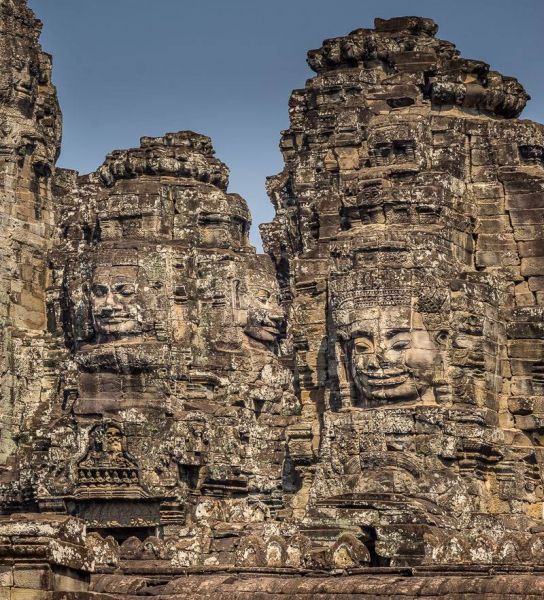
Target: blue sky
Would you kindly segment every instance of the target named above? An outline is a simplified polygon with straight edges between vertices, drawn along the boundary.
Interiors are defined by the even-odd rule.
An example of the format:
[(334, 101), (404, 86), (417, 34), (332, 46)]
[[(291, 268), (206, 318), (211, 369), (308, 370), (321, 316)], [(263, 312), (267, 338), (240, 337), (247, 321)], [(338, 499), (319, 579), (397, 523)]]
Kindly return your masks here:
[(218, 156), (232, 169), (229, 190), (240, 194), (248, 200), (253, 216), (252, 242), (261, 248), (256, 224), (271, 220), (274, 213), (264, 190), (265, 177), (281, 171), (282, 161), (278, 146), (281, 130), (288, 127), (287, 102), (292, 89), (301, 87), (312, 74), (305, 62), (307, 49), (319, 47), (323, 39), (345, 34), (359, 27), (372, 27), (374, 17), (417, 15), (434, 18), (440, 26), (438, 37), (454, 42), (466, 57), (482, 59), (504, 74), (518, 77), (532, 97), (522, 117), (544, 122), (544, 71), (543, 0), (309, 0), (29, 0), (29, 4), (44, 23), (42, 46), (54, 56), (54, 75), (64, 116), (64, 143), (59, 165), (87, 172), (94, 170), (112, 149), (137, 146), (140, 136), (189, 129), (211, 136)]

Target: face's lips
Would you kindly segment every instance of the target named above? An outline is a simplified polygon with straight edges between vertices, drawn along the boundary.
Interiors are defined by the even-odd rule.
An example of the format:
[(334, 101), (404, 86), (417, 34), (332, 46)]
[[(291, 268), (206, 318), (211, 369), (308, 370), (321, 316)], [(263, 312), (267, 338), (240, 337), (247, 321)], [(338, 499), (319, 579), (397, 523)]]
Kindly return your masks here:
[(267, 342), (273, 342), (280, 336), (280, 331), (276, 328), (261, 324), (259, 325), (250, 326), (245, 328), (245, 332), (251, 337), (260, 341)]
[(410, 373), (404, 369), (386, 369), (388, 370), (366, 371), (359, 372), (361, 375), (365, 377), (370, 387), (393, 387), (402, 384), (410, 377)]
[(278, 328), (272, 326), (262, 325), (261, 328), (263, 330), (273, 334), (277, 335), (280, 333)]
[(403, 376), (401, 377), (393, 377), (385, 379), (375, 380), (368, 380), (369, 387), (395, 387), (404, 383), (408, 380), (408, 376)]
[(19, 84), (14, 86), (15, 91), (20, 94), (26, 96), (31, 96), (32, 92), (31, 88), (24, 85)]
[(126, 314), (120, 314), (122, 315), (108, 316), (101, 316), (99, 317), (102, 322), (110, 324), (120, 323), (124, 322), (128, 320), (132, 320), (134, 318), (130, 315)]

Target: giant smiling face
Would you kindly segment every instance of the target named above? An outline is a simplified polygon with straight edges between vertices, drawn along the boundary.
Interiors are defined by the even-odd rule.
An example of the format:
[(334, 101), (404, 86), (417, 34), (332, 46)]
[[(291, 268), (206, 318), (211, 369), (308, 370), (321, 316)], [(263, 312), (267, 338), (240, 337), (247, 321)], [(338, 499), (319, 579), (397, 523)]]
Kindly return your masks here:
[(277, 291), (271, 286), (267, 286), (264, 280), (261, 285), (249, 285), (248, 309), (247, 322), (244, 328), (245, 333), (252, 338), (262, 342), (268, 343), (277, 341), (281, 333), (281, 328), (284, 316), (278, 301)]
[(134, 335), (141, 332), (142, 326), (140, 292), (139, 288), (141, 285), (138, 281), (138, 269), (134, 267), (110, 267), (100, 266), (94, 270), (91, 288), (91, 305), (95, 330), (99, 335), (114, 336)]
[(352, 378), (362, 400), (370, 402), (428, 401), (433, 399), (432, 384), (439, 354), (436, 343), (425, 327), (420, 313), (414, 312), (410, 306), (392, 306), (376, 307), (361, 310), (357, 320), (357, 326), (354, 330), (348, 343), (348, 357)]

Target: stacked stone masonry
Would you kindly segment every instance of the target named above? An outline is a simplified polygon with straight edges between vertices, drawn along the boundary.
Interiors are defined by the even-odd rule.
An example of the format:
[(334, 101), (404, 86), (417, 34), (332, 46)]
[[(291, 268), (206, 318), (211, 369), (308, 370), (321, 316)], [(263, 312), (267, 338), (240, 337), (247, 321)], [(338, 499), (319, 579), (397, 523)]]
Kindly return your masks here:
[(307, 53), (314, 76), (289, 101), (290, 126), (280, 140), (286, 168), (266, 183), (276, 217), (261, 228), (267, 255), (257, 254), (249, 242), (250, 215), (245, 199), (228, 191), (228, 167), (215, 157), (210, 138), (190, 131), (142, 138), (140, 148), (112, 151), (95, 173), (84, 175), (54, 166), (60, 149), (61, 116), (51, 78), (51, 59), (39, 46), (40, 23), (22, 0), (0, 0), (0, 318), (1, 322), (0, 507), (0, 599), (241, 598), (542, 598), (544, 587), (544, 126), (518, 118), (529, 97), (519, 83), (459, 54), (452, 43), (436, 39), (436, 23), (416, 16), (375, 21), (375, 29), (358, 29)]

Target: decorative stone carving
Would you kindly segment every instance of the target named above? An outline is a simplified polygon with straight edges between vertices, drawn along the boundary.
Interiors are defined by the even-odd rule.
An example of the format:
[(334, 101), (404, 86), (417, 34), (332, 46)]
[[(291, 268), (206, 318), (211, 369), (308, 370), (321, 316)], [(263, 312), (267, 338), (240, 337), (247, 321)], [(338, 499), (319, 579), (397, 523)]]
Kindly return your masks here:
[(247, 536), (241, 540), (237, 552), (236, 565), (244, 567), (256, 567), (266, 565), (266, 556), (263, 541), (255, 536)]
[(371, 559), (369, 552), (363, 543), (354, 536), (350, 534), (343, 534), (334, 545), (331, 550), (331, 559), (334, 566), (341, 569), (356, 567), (362, 564), (370, 563)]
[(126, 268), (109, 269), (103, 268), (97, 268), (93, 273), (90, 292), (91, 298), (91, 310), (93, 323), (98, 334), (102, 336), (122, 336), (136, 334), (141, 331), (141, 319), (138, 299), (135, 296), (138, 290), (136, 269)]
[(77, 463), (77, 489), (76, 493), (78, 497), (101, 497), (105, 495), (113, 497), (121, 496), (130, 497), (132, 493), (141, 496), (142, 492), (139, 483), (139, 469), (137, 463), (126, 453), (124, 437), (120, 429), (112, 423), (105, 423), (94, 428), (90, 433), (90, 441), (89, 448), (84, 458)]
[(13, 480), (13, 456), (18, 445), (17, 441), (36, 413), (40, 400), (41, 378), (47, 375), (42, 366), (47, 360), (47, 350), (44, 340), (47, 328), (45, 320), (47, 254), (51, 247), (55, 224), (54, 203), (51, 182), (55, 160), (60, 150), (61, 120), (55, 89), (51, 82), (51, 58), (42, 51), (38, 43), (40, 24), (23, 0), (4, 0), (1, 4), (0, 29), (0, 191), (1, 198), (0, 271), (0, 370), (2, 374), (0, 409), (0, 468), (4, 474), (1, 486), (16, 504), (23, 501), (17, 482)]
[(274, 536), (267, 541), (265, 550), (266, 556), (266, 565), (273, 567), (281, 567), (285, 566), (287, 559), (287, 544), (285, 540), (278, 536)]
[[(214, 158), (210, 140), (190, 131), (158, 138), (143, 138), (141, 148), (112, 153), (98, 172), (72, 181), (64, 193), (74, 199), (61, 214), (60, 238), (52, 257), (53, 278), (62, 283), (51, 295), (52, 326), (69, 349), (61, 382), (70, 401), (58, 405), (48, 425), (46, 458), (62, 453), (62, 486), (45, 477), (40, 482), (39, 502), (44, 506), (57, 502), (69, 512), (94, 515), (89, 520), (96, 529), (110, 531), (122, 542), (127, 523), (142, 521), (140, 537), (151, 535), (151, 527), (195, 526), (217, 527), (235, 513), (232, 502), (247, 506), (235, 518), (253, 520), (252, 507), (259, 505), (267, 516), (282, 509), (283, 424), (296, 419), (297, 405), (290, 372), (280, 361), (285, 330), (277, 283), (270, 258), (256, 255), (248, 240), (249, 213), (242, 197), (225, 193), (227, 168)], [(84, 443), (82, 433), (97, 423), (114, 423), (121, 429), (130, 467), (101, 463), (93, 467), (87, 458), (74, 467), (67, 453), (59, 451), (61, 433), (67, 426), (72, 433), (64, 442), (75, 455)], [(112, 489), (110, 496), (128, 501), (96, 514), (89, 499), (107, 485)], [(216, 508), (202, 521), (199, 516), (213, 504)], [(124, 486), (125, 469), (131, 471), (130, 486)], [(219, 181), (211, 174), (223, 173)]]

